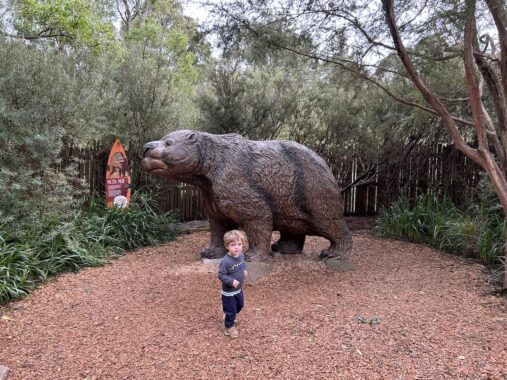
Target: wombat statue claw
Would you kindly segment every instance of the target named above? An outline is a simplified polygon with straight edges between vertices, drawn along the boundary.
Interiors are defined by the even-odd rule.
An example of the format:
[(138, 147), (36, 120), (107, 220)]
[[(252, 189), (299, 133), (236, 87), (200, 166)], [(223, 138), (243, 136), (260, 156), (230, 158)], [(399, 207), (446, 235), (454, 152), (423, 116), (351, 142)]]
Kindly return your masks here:
[(203, 192), (210, 223), (211, 237), (210, 245), (202, 253), (203, 257), (210, 258), (222, 257), (225, 253), (222, 240), (225, 232), (239, 227), (245, 231), (249, 241), (249, 250), (246, 254), (249, 261), (261, 260), (269, 255), (272, 231), (280, 231), (280, 238), (272, 247), (280, 253), (302, 253), (306, 235), (314, 235), (323, 237), (330, 241), (330, 246), (319, 254), (322, 259), (343, 259), (349, 256), (352, 246), (351, 235), (343, 219), (340, 190), (330, 170), (321, 157), (307, 147), (291, 141), (253, 141), (236, 134), (216, 135), (198, 131), (182, 130), (170, 133), (160, 140), (145, 144), (143, 164), (148, 173), (162, 175), (199, 187)]

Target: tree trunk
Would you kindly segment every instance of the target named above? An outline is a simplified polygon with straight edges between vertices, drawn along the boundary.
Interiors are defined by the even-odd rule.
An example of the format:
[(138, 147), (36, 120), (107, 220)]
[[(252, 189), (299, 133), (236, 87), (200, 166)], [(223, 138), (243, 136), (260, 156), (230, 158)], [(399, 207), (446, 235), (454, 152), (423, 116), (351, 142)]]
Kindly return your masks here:
[[(507, 238), (504, 245), (504, 268), (507, 268)], [(503, 288), (506, 289), (507, 287), (507, 269), (504, 270)], [(506, 219), (506, 226), (507, 224), (507, 217)]]

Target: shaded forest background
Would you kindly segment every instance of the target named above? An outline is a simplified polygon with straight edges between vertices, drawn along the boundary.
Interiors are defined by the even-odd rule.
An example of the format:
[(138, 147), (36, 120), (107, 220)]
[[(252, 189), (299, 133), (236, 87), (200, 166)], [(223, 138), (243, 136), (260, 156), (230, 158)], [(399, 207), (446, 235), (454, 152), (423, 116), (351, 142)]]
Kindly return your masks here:
[[(243, 27), (230, 27), (223, 13), (213, 22), (202, 25), (183, 14), (182, 3), (171, 0), (143, 1), (112, 1), (62, 0), (54, 2), (20, 0), (16, 2), (2, 2), (0, 34), (0, 151), (0, 218), (1, 224), (40, 224), (72, 217), (95, 190), (101, 191), (99, 170), (89, 184), (80, 173), (80, 157), (61, 153), (74, 147), (85, 148), (95, 143), (93, 157), (101, 160), (116, 135), (128, 146), (138, 187), (146, 181), (139, 165), (142, 145), (173, 130), (187, 128), (219, 133), (237, 132), (251, 139), (290, 139), (307, 145), (326, 159), (346, 193), (346, 212), (371, 214), (386, 206), (405, 191), (411, 198), (427, 191), (449, 191), (455, 199), (473, 194), (479, 179), (477, 170), (465, 159), (453, 157), (451, 142), (435, 115), (398, 102), (378, 87), (333, 64), (299, 56), (290, 51), (272, 48), (267, 37), (304, 47), (316, 43), (299, 35), (288, 24), (278, 23), (263, 40), (256, 38)], [(466, 117), (469, 112), (464, 89), (451, 85), (462, 72), (462, 65), (451, 59), (419, 63), (442, 97), (448, 97), (454, 113)], [(413, 98), (420, 97), (403, 76), (390, 74), (400, 69), (400, 62), (389, 56), (368, 70), (386, 88)], [(452, 42), (435, 33), (413, 48), (420, 52), (437, 52)], [(353, 55), (350, 45), (343, 41), (335, 55)], [(212, 33), (220, 41), (212, 47), (206, 37)]]

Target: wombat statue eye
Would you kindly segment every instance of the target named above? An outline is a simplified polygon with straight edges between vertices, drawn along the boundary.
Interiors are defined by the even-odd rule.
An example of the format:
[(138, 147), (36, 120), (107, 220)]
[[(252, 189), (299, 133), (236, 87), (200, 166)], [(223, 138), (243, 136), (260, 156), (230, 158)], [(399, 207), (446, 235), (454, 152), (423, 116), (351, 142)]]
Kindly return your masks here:
[(166, 140), (165, 142), (165, 146), (169, 147), (172, 143), (171, 142), (170, 140)]
[(194, 142), (197, 140), (197, 135), (196, 133), (192, 133), (188, 135), (187, 139), (191, 142), (193, 143)]

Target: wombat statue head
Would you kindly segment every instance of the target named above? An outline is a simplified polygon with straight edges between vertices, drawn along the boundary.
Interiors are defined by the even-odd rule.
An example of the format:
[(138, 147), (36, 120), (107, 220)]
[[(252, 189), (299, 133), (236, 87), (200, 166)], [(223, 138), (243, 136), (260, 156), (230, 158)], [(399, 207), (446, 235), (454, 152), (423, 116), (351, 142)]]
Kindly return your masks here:
[(195, 173), (200, 164), (200, 158), (198, 144), (198, 134), (189, 130), (180, 130), (166, 135), (161, 140), (148, 142), (144, 147), (144, 152), (143, 167), (151, 174), (163, 175), (170, 177), (176, 177), (183, 174)]

